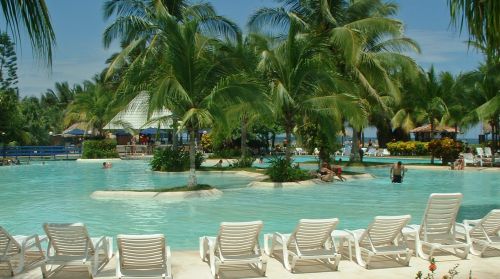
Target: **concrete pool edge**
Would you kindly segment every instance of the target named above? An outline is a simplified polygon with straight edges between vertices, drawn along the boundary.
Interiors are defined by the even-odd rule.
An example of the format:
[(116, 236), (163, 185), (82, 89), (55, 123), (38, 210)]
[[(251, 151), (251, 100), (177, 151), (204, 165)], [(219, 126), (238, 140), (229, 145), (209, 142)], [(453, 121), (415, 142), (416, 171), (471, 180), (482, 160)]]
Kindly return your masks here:
[[(318, 185), (331, 185), (333, 182), (325, 182), (317, 178), (308, 180), (293, 182), (278, 182), (256, 181), (252, 182), (247, 186), (252, 187), (275, 188), (301, 187), (313, 186)], [(372, 175), (367, 173), (362, 174), (348, 175), (342, 175), (347, 180), (370, 179), (376, 178)], [(334, 177), (335, 182), (342, 183), (338, 177)]]
[(193, 198), (197, 198), (218, 197), (222, 195), (222, 191), (215, 189), (211, 189), (209, 190), (188, 191), (178, 192), (145, 192), (125, 191), (127, 190), (119, 191), (109, 191), (103, 190), (95, 191), (89, 196), (93, 199), (131, 199), (129, 198), (138, 199), (148, 199), (181, 200)]

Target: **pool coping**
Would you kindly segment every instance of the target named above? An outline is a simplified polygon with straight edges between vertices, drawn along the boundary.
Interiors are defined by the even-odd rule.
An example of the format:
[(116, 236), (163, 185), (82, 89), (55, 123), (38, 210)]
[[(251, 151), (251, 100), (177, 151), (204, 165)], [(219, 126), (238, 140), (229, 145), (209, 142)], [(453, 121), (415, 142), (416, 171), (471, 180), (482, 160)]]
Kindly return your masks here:
[(171, 192), (141, 192), (122, 190), (119, 191), (105, 190), (94, 191), (90, 196), (93, 199), (127, 199), (131, 198), (148, 199), (160, 199), (177, 200), (181, 200), (193, 198), (199, 198), (216, 197), (221, 196), (223, 192), (217, 189), (212, 189), (208, 190), (187, 191)]

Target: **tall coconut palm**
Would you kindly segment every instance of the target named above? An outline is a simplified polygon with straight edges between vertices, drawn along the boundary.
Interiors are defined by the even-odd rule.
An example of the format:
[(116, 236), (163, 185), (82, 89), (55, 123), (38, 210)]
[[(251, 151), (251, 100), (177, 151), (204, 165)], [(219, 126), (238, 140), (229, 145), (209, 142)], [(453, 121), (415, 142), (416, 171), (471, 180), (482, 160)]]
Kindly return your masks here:
[(500, 58), (500, 1), (488, 0), (484, 1), (472, 0), (448, 0), (452, 22), (462, 30), (464, 23), (467, 25), (467, 29), (470, 36), (473, 41), (476, 41), (486, 46), (486, 54), (491, 57)]
[[(401, 22), (386, 17), (394, 14), (397, 9), (396, 5), (377, 0), (365, 0), (348, 2), (340, 0), (334, 1), (312, 1), (284, 0), (285, 8), (269, 9), (263, 9), (259, 11), (251, 18), (250, 26), (254, 28), (266, 27), (272, 29), (271, 25), (280, 27), (289, 26), (292, 21), (298, 21), (306, 25), (309, 33), (315, 36), (325, 38), (330, 54), (328, 59), (335, 63), (337, 70), (352, 84), (353, 92), (364, 102), (377, 106), (383, 111), (388, 111), (387, 101), (397, 102), (399, 98), (397, 82), (391, 75), (395, 72), (405, 70), (411, 75), (415, 75), (418, 71), (416, 64), (411, 58), (402, 54), (405, 49), (419, 52), (418, 45), (412, 40), (403, 36)], [(359, 160), (358, 151), (358, 131), (368, 123), (366, 118), (355, 122), (350, 122), (354, 129), (353, 136), (353, 142), (354, 146), (351, 160)]]
[(492, 63), (480, 65), (477, 70), (466, 73), (459, 77), (457, 82), (461, 84), (461, 88), (464, 90), (463, 101), (470, 111), (465, 117), (465, 123), (474, 124), (480, 121), (486, 122), (491, 126), (492, 130), (493, 149), (497, 151), (499, 139), (498, 137), (500, 126), (500, 63), (497, 64)]
[(216, 119), (216, 126), (214, 130), (220, 133), (224, 133), (228, 136), (232, 135), (231, 129), (239, 128), (241, 137), (241, 160), (248, 155), (247, 145), (248, 135), (253, 125), (258, 122), (272, 117), (271, 103), (266, 85), (263, 81), (266, 78), (260, 73), (255, 71), (259, 62), (258, 51), (263, 48), (259, 45), (266, 43), (265, 39), (255, 34), (251, 34), (245, 38), (237, 40), (237, 43), (224, 43), (220, 45), (217, 50), (219, 59), (223, 59), (228, 71), (241, 74), (253, 79), (256, 81), (255, 88), (260, 90), (253, 93), (256, 96), (252, 102), (241, 102), (234, 104), (229, 107), (224, 107), (219, 110), (220, 114), (214, 115)]
[(50, 66), (52, 62), (53, 47), (55, 44), (55, 36), (50, 19), (48, 9), (44, 0), (33, 1), (19, 0), (15, 1), (11, 0), (0, 0), (0, 5), (8, 27), (13, 34), (15, 39), (20, 39), (21, 29), (25, 29), (31, 42), (34, 55), (43, 60)]
[[(296, 18), (292, 18), (286, 40), (277, 42), (275, 47), (272, 41), (267, 45), (272, 47), (261, 51), (261, 59), (258, 69), (264, 73), (269, 80), (274, 109), (279, 123), (284, 127), (287, 141), (291, 144), (291, 135), (295, 127), (308, 119), (313, 119), (325, 122), (337, 123), (342, 120), (338, 112), (344, 109), (353, 111), (353, 108), (357, 108), (355, 115), (363, 115), (362, 108), (352, 95), (343, 94), (346, 91), (337, 91), (342, 83), (333, 64), (325, 61), (327, 49), (322, 38), (307, 34), (304, 23)], [(287, 160), (291, 157), (291, 145), (289, 144), (286, 150)], [(332, 128), (334, 125), (324, 125), (322, 126)], [(338, 105), (344, 101), (345, 105)]]
[(64, 121), (66, 126), (77, 122), (81, 122), (85, 124), (87, 129), (96, 129), (99, 136), (104, 136), (104, 127), (116, 114), (119, 110), (119, 108), (112, 106), (115, 97), (112, 91), (108, 89), (102, 80), (95, 78), (94, 81), (84, 81), (82, 92), (77, 92), (73, 101), (68, 107)]
[[(235, 102), (251, 101), (254, 97), (253, 92), (258, 91), (255, 87), (255, 81), (241, 74), (231, 74), (227, 72), (223, 61), (219, 60), (215, 50), (220, 40), (205, 34), (212, 34), (217, 27), (225, 26), (228, 36), (234, 35), (239, 37), (239, 31), (233, 23), (216, 15), (210, 5), (204, 4), (206, 14), (199, 15), (199, 6), (189, 7), (183, 10), (181, 19), (170, 14), (168, 10), (160, 1), (156, 1), (156, 5), (152, 8), (146, 10), (147, 14), (137, 20), (136, 30), (130, 32), (134, 37), (130, 44), (126, 46), (113, 62), (115, 65), (121, 63), (131, 51), (136, 49), (139, 41), (147, 42), (141, 53), (131, 64), (124, 77), (120, 90), (133, 94), (138, 87), (146, 90), (150, 95), (148, 112), (151, 114), (155, 111), (167, 108), (180, 119), (182, 128), (187, 130), (189, 134), (190, 171), (188, 181), (188, 186), (193, 187), (197, 185), (195, 166), (196, 138), (199, 130), (211, 125), (214, 119), (214, 108)], [(206, 21), (210, 16), (213, 22), (217, 21), (215, 29), (210, 29)], [(227, 27), (234, 27), (230, 31)], [(112, 66), (109, 73), (112, 74)]]

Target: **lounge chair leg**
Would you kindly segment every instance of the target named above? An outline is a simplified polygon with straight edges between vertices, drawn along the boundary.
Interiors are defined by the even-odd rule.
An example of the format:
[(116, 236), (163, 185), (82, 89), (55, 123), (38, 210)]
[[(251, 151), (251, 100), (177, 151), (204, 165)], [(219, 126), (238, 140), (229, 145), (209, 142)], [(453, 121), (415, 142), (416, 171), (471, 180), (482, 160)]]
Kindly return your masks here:
[(40, 266), (42, 274), (42, 278), (48, 278), (48, 274), (46, 266), (46, 264), (44, 263)]

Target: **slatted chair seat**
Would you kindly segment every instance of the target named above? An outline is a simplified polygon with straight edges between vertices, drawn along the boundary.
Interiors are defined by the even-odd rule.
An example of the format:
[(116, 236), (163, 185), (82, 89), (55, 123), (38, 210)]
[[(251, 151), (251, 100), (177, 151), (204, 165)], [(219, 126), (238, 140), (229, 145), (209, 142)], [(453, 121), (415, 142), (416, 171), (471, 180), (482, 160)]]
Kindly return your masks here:
[[(411, 218), (410, 214), (401, 216), (379, 216), (375, 217), (371, 224), (365, 229), (352, 231), (348, 231), (351, 235), (350, 242), (354, 245), (356, 253), (356, 258), (359, 265), (368, 268), (373, 257), (378, 256), (396, 256), (396, 260), (400, 261), (404, 265), (408, 266), (414, 250), (409, 249), (407, 245), (407, 241), (403, 233), (403, 229), (408, 223)], [(366, 261), (362, 258), (363, 254), (367, 255)]]
[(267, 259), (262, 255), (258, 238), (263, 226), (263, 221), (254, 221), (252, 222), (222, 222), (217, 236), (213, 237), (205, 236), (200, 238), (200, 255), (203, 261), (209, 260), (210, 267), (213, 277), (219, 277), (220, 266), (231, 265), (255, 264), (263, 276), (265, 276), (267, 263)]
[(118, 235), (117, 238), (118, 253), (117, 258), (116, 277), (121, 278), (159, 278), (172, 279), (171, 256), (170, 247), (166, 245), (166, 240), (164, 234), (154, 234), (152, 235)]
[[(446, 250), (453, 249), (455, 254), (462, 259), (466, 259), (470, 249), (470, 245), (457, 240), (457, 235), (456, 218), (463, 196), (461, 193), (451, 193), (441, 194), (435, 193), (430, 195), (424, 214), (422, 222), (420, 226), (409, 226), (413, 229), (403, 231), (407, 237), (411, 237), (415, 239), (415, 244), (418, 255), (422, 258), (428, 260), (433, 258), (435, 252), (439, 250)], [(423, 247), (429, 247), (429, 253), (425, 254)]]
[[(27, 236), (17, 235), (13, 236), (0, 226), (0, 264), (7, 264), (10, 274), (13, 276), (23, 271), (28, 266), (34, 266), (35, 264), (42, 263), (45, 258), (44, 252), (41, 247), (41, 242), (46, 241), (46, 237), (36, 235)], [(33, 257), (28, 258), (28, 254), (33, 254)]]
[[(332, 238), (332, 234), (339, 221), (336, 217), (331, 219), (301, 219), (295, 229), (291, 234), (274, 233), (265, 235), (265, 250), (268, 255), (272, 257), (275, 249), (281, 248), (283, 253), (283, 262), (286, 269), (292, 272), (295, 271), (296, 262), (300, 260), (321, 260), (331, 266), (332, 270), (338, 270), (338, 266), (341, 256), (337, 251)], [(269, 241), (271, 241), (271, 245), (269, 247)]]
[[(91, 278), (96, 275), (100, 267), (108, 262), (112, 255), (112, 239), (109, 237), (90, 238), (85, 225), (81, 223), (65, 224), (49, 224), (45, 223), (43, 227), (47, 235), (48, 241), (47, 258), (42, 266), (41, 266), (43, 277), (47, 278), (51, 272), (55, 271), (54, 266), (61, 268), (65, 266), (83, 266), (87, 267)], [(52, 268), (47, 269), (47, 265)]]

